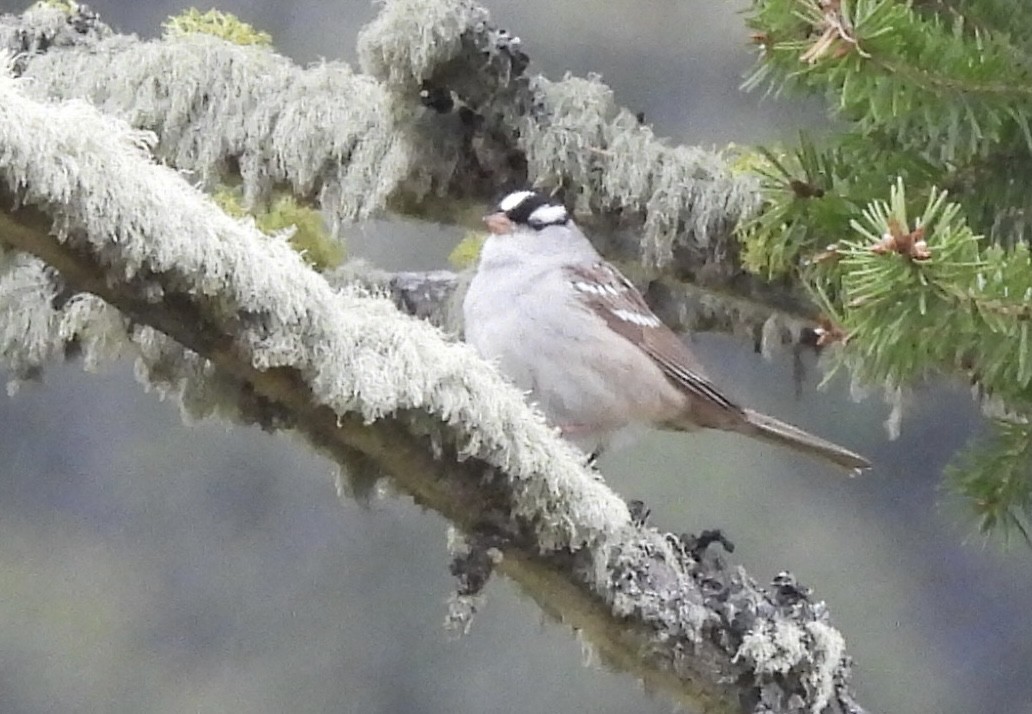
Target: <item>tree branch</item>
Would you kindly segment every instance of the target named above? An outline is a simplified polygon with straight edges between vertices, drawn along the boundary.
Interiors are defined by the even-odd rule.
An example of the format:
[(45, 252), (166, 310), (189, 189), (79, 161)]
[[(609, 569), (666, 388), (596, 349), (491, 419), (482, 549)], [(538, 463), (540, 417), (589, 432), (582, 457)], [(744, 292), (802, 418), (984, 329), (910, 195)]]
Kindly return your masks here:
[(433, 508), (471, 535), (473, 547), (500, 553), (498, 568), (522, 585), (543, 607), (581, 630), (605, 658), (684, 703), (707, 711), (858, 712), (849, 688), (849, 660), (825, 607), (783, 575), (767, 593), (739, 569), (727, 567), (700, 542), (658, 533), (631, 521), (627, 507), (581, 464), (582, 456), (555, 435), (514, 389), (464, 345), (448, 342), (429, 324), (399, 314), (386, 300), (352, 289), (335, 291), (281, 240), (228, 217), (176, 172), (149, 160), (148, 137), (80, 102), (45, 105), (26, 96), (23, 84), (0, 74), (0, 204), (15, 207), (0, 214), (0, 242), (9, 247), (0, 264), (0, 358), (21, 368), (35, 368), (73, 344), (90, 360), (130, 353), (147, 384), (180, 394), (184, 408), (195, 416), (215, 413), (270, 428), (290, 428), (349, 469), (374, 470), (425, 507)]
[(262, 202), (277, 185), (316, 202), (332, 218), (334, 227), (387, 210), (423, 219), (478, 226), (483, 206), (505, 188), (532, 182), (566, 197), (603, 252), (652, 295), (654, 307), (680, 329), (722, 329), (759, 339), (776, 333), (778, 343), (798, 344), (817, 313), (798, 285), (766, 283), (743, 270), (733, 229), (759, 207), (760, 197), (754, 177), (733, 170), (728, 156), (689, 146), (670, 146), (614, 100), (611, 90), (597, 79), (568, 78), (556, 83), (527, 72), (530, 59), (517, 38), (492, 24), (486, 10), (470, 0), (393, 0), (359, 38), (364, 76), (335, 61), (303, 69), (266, 48), (233, 45), (208, 36), (190, 35), (145, 42), (113, 33), (93, 15), (68, 19), (55, 8), (38, 8), (0, 20), (0, 40), (13, 49), (43, 49), (18, 61), (36, 96), (80, 97), (157, 135), (156, 156), (211, 186), (220, 180), (242, 180), (249, 204)]

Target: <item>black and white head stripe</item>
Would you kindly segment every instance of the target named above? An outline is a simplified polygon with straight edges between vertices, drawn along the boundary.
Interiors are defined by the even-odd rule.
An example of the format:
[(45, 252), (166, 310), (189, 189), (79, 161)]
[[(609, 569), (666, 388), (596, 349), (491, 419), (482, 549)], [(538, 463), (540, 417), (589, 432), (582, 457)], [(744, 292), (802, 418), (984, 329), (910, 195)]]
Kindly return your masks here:
[(513, 223), (530, 226), (535, 229), (541, 229), (547, 226), (556, 225), (565, 225), (569, 220), (569, 214), (566, 208), (561, 204), (553, 201), (541, 194), (533, 191), (523, 190), (508, 194), (498, 204), (497, 209), (505, 214)]

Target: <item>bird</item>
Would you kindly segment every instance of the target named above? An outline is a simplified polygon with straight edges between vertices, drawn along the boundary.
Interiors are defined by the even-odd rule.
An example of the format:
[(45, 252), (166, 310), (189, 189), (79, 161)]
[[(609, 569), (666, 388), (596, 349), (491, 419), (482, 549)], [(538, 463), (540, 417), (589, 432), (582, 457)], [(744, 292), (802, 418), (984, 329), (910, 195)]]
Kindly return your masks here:
[(463, 301), (464, 338), (483, 358), (496, 363), (501, 372), (536, 404), (550, 424), (594, 459), (608, 446), (645, 428), (690, 432), (702, 429), (724, 430), (780, 445), (855, 472), (870, 467), (870, 461), (850, 450), (767, 415), (737, 404), (706, 377), (700, 364), (686, 344), (654, 314), (633, 284), (599, 254), (563, 204), (535, 190), (516, 190), (505, 195), (483, 219), (489, 231)]

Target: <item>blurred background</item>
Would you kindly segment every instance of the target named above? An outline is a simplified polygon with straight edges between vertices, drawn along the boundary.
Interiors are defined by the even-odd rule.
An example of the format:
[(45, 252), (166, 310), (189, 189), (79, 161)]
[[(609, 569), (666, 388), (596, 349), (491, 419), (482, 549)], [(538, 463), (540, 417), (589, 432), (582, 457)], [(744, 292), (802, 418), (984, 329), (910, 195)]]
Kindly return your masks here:
[[(176, 407), (140, 390), (127, 363), (90, 375), (74, 364), (50, 369), (42, 382), (0, 399), (0, 713), (85, 712), (414, 712), (670, 712), (668, 700), (645, 694), (631, 677), (585, 665), (581, 645), (569, 629), (548, 620), (506, 580), (492, 582), (487, 606), (467, 637), (453, 642), (441, 628), (450, 587), (444, 522), (393, 496), (364, 507), (335, 497), (332, 465), (290, 438), (209, 422), (184, 427)], [(651, 505), (655, 525), (676, 532), (722, 527), (739, 548), (733, 557), (764, 582), (786, 568), (828, 602), (854, 658), (859, 700), (874, 712), (1032, 713), (1032, 556), (1025, 545), (983, 547), (960, 508), (940, 490), (940, 473), (950, 454), (978, 430), (980, 420), (965, 389), (944, 383), (919, 389), (909, 396), (900, 439), (888, 441), (883, 423), (889, 411), (878, 397), (854, 404), (842, 380), (816, 392), (821, 370), (810, 363), (803, 397), (796, 397), (789, 357), (765, 361), (746, 342), (702, 334), (693, 341), (715, 381), (741, 400), (869, 455), (878, 466), (860, 479), (847, 479), (784, 451), (727, 435), (656, 435), (603, 459), (601, 469), (616, 491)], [(599, 71), (624, 103), (677, 142), (713, 144), (792, 140), (800, 126), (822, 126), (822, 108), (796, 99), (783, 103), (739, 92), (738, 85), (751, 60), (739, 1), (485, 0), (497, 22), (522, 37), (534, 70), (553, 77)], [(303, 63), (324, 58), (354, 61), (357, 31), (376, 11), (366, 0), (222, 0), (218, 6), (272, 33), (277, 49)], [(378, 222), (352, 230), (348, 249), (388, 269), (441, 267), (460, 232), (446, 227)], [(116, 29), (152, 38), (165, 17), (189, 6), (180, 0), (95, 0), (90, 4)], [(19, 12), (25, 3), (0, 0), (0, 12)]]

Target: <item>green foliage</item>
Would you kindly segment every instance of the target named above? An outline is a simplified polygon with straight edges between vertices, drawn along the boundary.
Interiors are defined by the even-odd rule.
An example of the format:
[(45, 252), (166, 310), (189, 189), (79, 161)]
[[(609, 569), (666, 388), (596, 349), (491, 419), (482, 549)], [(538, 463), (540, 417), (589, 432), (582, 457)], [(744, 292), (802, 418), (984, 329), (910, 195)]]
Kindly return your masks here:
[(271, 35), (254, 27), (231, 14), (213, 9), (203, 13), (195, 8), (190, 8), (177, 15), (169, 17), (163, 24), (166, 37), (197, 33), (209, 34), (239, 45), (253, 45), (270, 46), (272, 42)]
[(848, 345), (836, 354), (840, 362), (866, 383), (909, 384), (943, 371), (963, 374), (995, 403), (1005, 405), (1007, 416), (995, 420), (995, 435), (960, 456), (950, 471), (950, 483), (971, 502), (981, 532), (1026, 533), (1025, 523), (1032, 512), (1032, 429), (1027, 420), (1032, 408), (1032, 253), (1024, 242), (1008, 250), (974, 235), (964, 220), (961, 204), (947, 202), (946, 193), (932, 189), (920, 210), (912, 209), (901, 180), (891, 190), (889, 201), (873, 201), (851, 221), (852, 236), (841, 239), (799, 269), (821, 305)]
[(1017, 421), (995, 420), (992, 434), (965, 451), (948, 470), (947, 476), (952, 487), (972, 504), (980, 532), (984, 534), (998, 533), (1006, 540), (1016, 531), (1028, 545), (1032, 545), (1029, 530), (1029, 515), (1032, 511), (1032, 490), (1030, 486), (1029, 465), (1032, 460), (1032, 424)]
[[(1021, 190), (1032, 178), (1032, 162), (1027, 161), (1032, 143), (1032, 59), (1026, 34), (1015, 41), (996, 2), (945, 2), (920, 4), (941, 9), (942, 15), (929, 9), (921, 13), (899, 0), (755, 0), (750, 21), (762, 54), (746, 86), (768, 85), (778, 91), (792, 89), (825, 95), (833, 113), (847, 124), (845, 143), (831, 151), (859, 176), (846, 180), (846, 187), (869, 185), (872, 171), (880, 175), (881, 187), (895, 175), (903, 175), (909, 187), (934, 184), (947, 188), (964, 204), (976, 230), (1004, 243), (1031, 230), (1032, 192)], [(920, 162), (929, 175), (915, 183), (906, 171), (883, 163), (892, 154), (905, 163)], [(975, 22), (962, 13), (982, 9)], [(1013, 11), (1014, 5), (1009, 3), (1008, 16), (1032, 14)], [(863, 201), (874, 197), (846, 194)], [(1032, 22), (1025, 16), (1013, 26)]]
[(743, 228), (744, 249), (743, 260), (748, 268), (769, 278), (774, 278), (791, 272), (804, 256), (814, 252), (828, 241), (814, 231), (813, 226), (842, 225), (855, 213), (857, 206), (844, 182), (849, 180), (838, 156), (832, 153), (818, 154), (804, 137), (800, 152), (791, 156), (765, 149), (760, 149), (762, 160), (756, 163), (754, 170), (761, 178), (761, 188), (768, 200), (767, 208)]
[(932, 14), (920, 15), (907, 4), (893, 0), (865, 0), (821, 2), (817, 0), (758, 0), (751, 23), (765, 38), (764, 58), (749, 81), (750, 85), (772, 79), (776, 84), (820, 91), (832, 101), (836, 111), (862, 134), (875, 133), (891, 136), (906, 146), (946, 160), (986, 151), (1005, 141), (1017, 140), (1032, 145), (1027, 117), (1014, 106), (1028, 103), (1032, 97), (1029, 65), (1015, 60), (1022, 54), (1005, 34), (985, 29), (965, 33), (963, 16), (953, 13), (949, 19)]
[(311, 265), (319, 270), (330, 269), (340, 264), (344, 257), (343, 246), (328, 235), (321, 215), (314, 209), (301, 205), (290, 195), (281, 195), (275, 198), (270, 205), (260, 212), (250, 213), (244, 208), (237, 190), (223, 189), (215, 193), (214, 199), (225, 212), (236, 217), (252, 215), (258, 228), (268, 234), (294, 228), (288, 243)]
[(970, 501), (983, 533), (1023, 533), (1032, 512), (1032, 426), (1032, 267), (1028, 239), (1032, 231), (1032, 34), (1032, 6), (992, 0), (939, 0), (925, 3), (894, 0), (754, 0), (749, 21), (761, 53), (747, 86), (765, 85), (774, 91), (801, 91), (823, 95), (844, 130), (824, 147), (803, 138), (791, 151), (760, 150), (753, 169), (761, 179), (765, 210), (740, 229), (746, 268), (772, 279), (792, 274), (809, 286), (829, 320), (829, 338), (846, 342), (838, 357), (863, 381), (897, 386), (937, 373), (961, 374), (1004, 413), (988, 438), (955, 460), (948, 483)]
[(803, 271), (820, 304), (849, 337), (848, 355), (854, 370), (864, 381), (897, 384), (912, 382), (944, 368), (965, 373), (992, 394), (1010, 403), (1032, 403), (1032, 346), (1029, 342), (1029, 321), (1032, 316), (1032, 260), (1025, 244), (1007, 252), (974, 236), (962, 216), (960, 204), (948, 203), (944, 192), (932, 191), (919, 215), (911, 221), (902, 181), (891, 189), (889, 201), (874, 201), (852, 221), (854, 236), (840, 241)]

